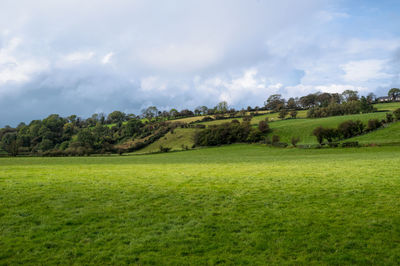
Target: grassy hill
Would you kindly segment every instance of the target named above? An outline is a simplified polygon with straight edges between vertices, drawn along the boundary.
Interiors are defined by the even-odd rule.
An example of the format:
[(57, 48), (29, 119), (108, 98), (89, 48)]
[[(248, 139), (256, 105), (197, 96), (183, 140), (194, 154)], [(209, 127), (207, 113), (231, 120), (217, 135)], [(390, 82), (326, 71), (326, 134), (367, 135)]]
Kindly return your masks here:
[(317, 143), (315, 136), (312, 135), (312, 131), (318, 126), (329, 127), (333, 128), (338, 126), (342, 122), (349, 120), (359, 120), (366, 124), (369, 119), (382, 119), (386, 117), (386, 113), (382, 112), (378, 112), (376, 113), (363, 114), (355, 115), (335, 116), (331, 117), (312, 119), (291, 119), (273, 122), (269, 124), (273, 131), (270, 135), (275, 134), (281, 136), (281, 141), (289, 143), (292, 137), (300, 137), (300, 143), (307, 144), (312, 144)]
[(164, 147), (169, 147), (173, 151), (179, 150), (183, 150), (187, 148), (192, 148), (194, 141), (194, 136), (196, 129), (188, 128), (176, 128), (173, 133), (169, 132), (163, 137), (153, 143), (138, 151), (134, 153), (140, 154), (145, 153), (149, 153), (158, 152), (160, 149), (160, 145)]
[(127, 264), (158, 264), (190, 265), (237, 264), (260, 265), (268, 264), (311, 265), (369, 265), (373, 264), (396, 265), (400, 259), (400, 180), (394, 173), (400, 172), (400, 151), (398, 147), (375, 147), (350, 149), (279, 149), (256, 145), (231, 145), (223, 147), (202, 149), (176, 153), (137, 156), (30, 158), (0, 158), (0, 265), (30, 264), (34, 265)]
[[(341, 123), (347, 120), (359, 120), (366, 124), (371, 119), (384, 119), (388, 110), (394, 110), (400, 107), (400, 103), (386, 103), (374, 105), (380, 111), (375, 113), (351, 115), (327, 117), (326, 118), (308, 119), (306, 117), (307, 110), (298, 111), (298, 119), (286, 119), (282, 120), (278, 118), (279, 113), (269, 113), (259, 116), (255, 116), (251, 122), (253, 126), (257, 126), (260, 120), (264, 120), (268, 117), (272, 131), (269, 135), (279, 135), (282, 142), (290, 143), (292, 137), (300, 137), (300, 144), (317, 144), (316, 137), (312, 135), (312, 131), (319, 126), (335, 128)], [(146, 153), (159, 151), (160, 144), (164, 147), (169, 147), (173, 150), (182, 150), (182, 145), (190, 147), (194, 144), (193, 138), (195, 129), (178, 129), (176, 135), (169, 133), (164, 137), (136, 153)], [(399, 126), (395, 125), (387, 128), (376, 131), (353, 139), (363, 143), (374, 143), (383, 144), (400, 142), (400, 136), (397, 130)], [(223, 123), (230, 122), (234, 119), (225, 119), (223, 120), (217, 120), (206, 122), (201, 122), (198, 124), (203, 124), (207, 126), (216, 125)], [(242, 118), (236, 118), (237, 120), (242, 121)]]
[(400, 144), (400, 122), (397, 122), (392, 124), (385, 128), (379, 129), (373, 132), (364, 135), (349, 139), (351, 141), (358, 141), (359, 143), (382, 144)]

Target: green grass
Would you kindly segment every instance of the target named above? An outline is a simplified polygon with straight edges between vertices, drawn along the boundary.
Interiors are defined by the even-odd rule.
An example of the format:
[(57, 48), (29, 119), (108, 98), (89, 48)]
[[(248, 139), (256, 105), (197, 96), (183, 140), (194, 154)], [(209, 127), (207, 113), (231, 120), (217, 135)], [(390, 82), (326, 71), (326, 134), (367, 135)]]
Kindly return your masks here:
[(348, 140), (351, 141), (357, 141), (360, 143), (367, 143), (372, 144), (370, 143), (381, 144), (400, 144), (400, 122), (395, 122), (397, 123), (390, 124), (388, 127), (379, 129), (370, 133), (350, 139)]
[[(270, 121), (274, 121), (281, 120), (278, 118), (279, 114), (280, 113), (269, 113), (267, 114), (261, 115), (253, 117), (252, 121), (251, 119), (251, 124), (255, 126), (256, 124), (257, 126), (259, 122), (266, 119), (267, 117), (269, 120)], [(224, 123), (230, 122), (235, 119), (241, 122), (244, 120), (241, 118), (234, 118), (230, 119), (227, 119), (217, 120), (205, 122), (198, 123), (201, 124), (203, 124), (208, 126), (211, 125), (218, 125)], [(302, 111), (298, 111), (298, 113), (297, 117), (300, 118), (304, 118), (306, 117), (307, 111), (305, 110), (300, 110)]]
[(393, 111), (399, 108), (400, 108), (400, 102), (396, 102), (392, 103), (385, 103), (375, 104), (374, 107), (378, 109), (380, 111)]
[(369, 119), (382, 119), (386, 117), (386, 112), (378, 112), (374, 113), (354, 115), (336, 116), (323, 118), (313, 119), (290, 119), (279, 121), (274, 122), (270, 124), (272, 131), (271, 135), (275, 134), (281, 136), (281, 141), (289, 143), (292, 137), (300, 137), (301, 140), (300, 143), (305, 144), (316, 144), (317, 142), (316, 138), (312, 134), (313, 130), (319, 126), (336, 128), (341, 122), (348, 120), (360, 120), (366, 125)]
[(400, 263), (400, 181), (398, 174), (400, 170), (400, 149), (396, 147), (377, 147), (353, 149), (323, 149), (319, 150), (277, 149), (254, 145), (233, 145), (223, 147), (164, 154), (140, 156), (61, 158), (0, 158), (0, 264), (31, 264), (36, 265), (63, 264), (180, 264), (302, 264), (365, 265), (372, 264), (395, 265)]

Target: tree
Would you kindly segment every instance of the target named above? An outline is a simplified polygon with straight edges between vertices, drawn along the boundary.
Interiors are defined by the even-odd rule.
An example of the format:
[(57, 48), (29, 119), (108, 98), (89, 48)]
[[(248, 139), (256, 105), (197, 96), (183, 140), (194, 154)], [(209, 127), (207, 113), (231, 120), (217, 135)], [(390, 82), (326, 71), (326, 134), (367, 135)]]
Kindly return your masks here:
[(359, 99), (358, 92), (353, 90), (345, 90), (342, 94), (342, 95), (344, 98), (346, 102), (355, 101), (357, 101)]
[(396, 109), (394, 112), (393, 110), (393, 115), (394, 115), (397, 121), (399, 121), (400, 119), (400, 108)]
[(320, 93), (322, 94), (318, 94), (316, 98), (317, 101), (321, 107), (326, 107), (330, 104), (332, 99), (332, 95), (329, 93)]
[(123, 122), (125, 119), (125, 115), (126, 117), (125, 113), (124, 113), (120, 111), (114, 111), (108, 115), (108, 118), (107, 118), (110, 123), (116, 123)]
[(299, 101), (303, 108), (310, 108), (315, 106), (316, 105), (317, 99), (318, 94), (308, 94), (308, 95), (301, 97)]
[(172, 108), (169, 112), (170, 117), (174, 118), (180, 113), (176, 110), (178, 109)]
[(15, 132), (11, 132), (4, 134), (2, 138), (2, 148), (6, 151), (7, 151), (9, 155), (13, 156), (17, 156), (18, 154), (18, 150), (21, 145), (21, 144), (17, 137), (17, 133)]
[(265, 121), (260, 121), (258, 125), (258, 129), (259, 129), (261, 133), (268, 133), (270, 130), (270, 128), (267, 122)]
[(86, 129), (82, 129), (77, 135), (77, 138), (78, 142), (79, 142), (84, 146), (88, 148), (92, 148), (95, 141), (95, 139), (92, 133), (89, 129), (85, 128)]
[(142, 116), (150, 120), (152, 120), (152, 118), (157, 116), (158, 114), (158, 109), (154, 106), (150, 106), (146, 108), (147, 109), (142, 110)]
[(300, 139), (299, 137), (292, 137), (291, 140), (291, 144), (295, 147), (297, 147), (297, 143), (301, 140)]
[(219, 103), (218, 104), (215, 108), (218, 113), (226, 113), (228, 110), (228, 103), (225, 101), (223, 101)]
[(207, 115), (208, 111), (208, 107), (206, 106), (201, 106), (200, 108), (202, 116), (203, 115)]
[(296, 110), (292, 110), (290, 113), (291, 118), (296, 118), (298, 113)]
[(360, 100), (360, 105), (362, 114), (363, 113), (369, 113), (373, 111), (374, 109), (372, 103), (369, 102), (366, 97), (362, 96)]
[(281, 96), (280, 94), (274, 94), (270, 96), (269, 97), (264, 103), (266, 108), (270, 110), (277, 111), (278, 111), (285, 107), (284, 106), (285, 101)]
[(391, 101), (395, 101), (397, 98), (398, 97), (400, 96), (400, 89), (398, 88), (391, 88), (388, 93), (388, 96), (393, 100)]
[(372, 104), (373, 103), (376, 101), (376, 95), (373, 93), (369, 93), (366, 98), (368, 102)]
[(318, 143), (321, 145), (323, 141), (324, 137), (324, 128), (321, 126), (318, 127), (313, 130), (313, 134), (317, 139)]
[(281, 111), (279, 113), (279, 117), (280, 119), (284, 119), (288, 113), (289, 112), (285, 109), (281, 109)]
[(298, 105), (296, 99), (292, 98), (289, 98), (288, 102), (287, 100), (287, 106), (286, 104), (287, 109), (291, 109), (294, 110), (298, 108)]

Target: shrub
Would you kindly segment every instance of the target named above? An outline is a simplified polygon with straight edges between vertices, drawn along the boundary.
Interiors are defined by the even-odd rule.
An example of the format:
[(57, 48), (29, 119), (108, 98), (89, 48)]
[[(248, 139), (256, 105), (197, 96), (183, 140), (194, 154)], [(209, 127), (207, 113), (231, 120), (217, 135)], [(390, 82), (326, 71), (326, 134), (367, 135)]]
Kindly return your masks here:
[(277, 135), (273, 135), (272, 138), (272, 144), (275, 144), (280, 142), (280, 137)]
[(300, 138), (298, 137), (292, 137), (291, 139), (291, 143), (295, 148), (297, 145), (297, 144), (300, 140)]
[(377, 129), (381, 127), (382, 126), (382, 122), (377, 119), (370, 119), (368, 122), (367, 129), (368, 131), (372, 131)]
[(296, 110), (294, 110), (290, 112), (291, 119), (292, 118), (296, 118), (298, 113)]
[(208, 116), (204, 117), (201, 121), (205, 122), (209, 121), (213, 121), (215, 119), (211, 118), (213, 117)]
[(270, 132), (270, 128), (267, 122), (265, 121), (260, 121), (258, 125), (258, 129), (259, 129), (261, 133), (266, 133)]
[(356, 141), (352, 142), (346, 142), (342, 143), (342, 147), (359, 147), (359, 143)]
[(261, 140), (261, 132), (257, 129), (251, 127), (250, 123), (246, 122), (240, 123), (234, 122), (229, 123), (225, 123), (218, 125), (209, 126), (209, 127), (203, 130), (196, 132), (195, 137), (195, 144), (201, 146), (212, 146), (225, 144), (229, 144), (237, 142), (256, 142)]
[(288, 112), (286, 109), (282, 109), (281, 111), (280, 109), (279, 116), (277, 116), (281, 119), (283, 119), (287, 116)]
[[(332, 116), (336, 116), (350, 114), (359, 114), (362, 110), (360, 101), (352, 101), (341, 104), (335, 103), (330, 104), (326, 107), (315, 107), (310, 109), (307, 113), (307, 117), (310, 118), (316, 118)], [(374, 111), (373, 108), (370, 112)]]
[(399, 108), (397, 109), (393, 112), (393, 114), (396, 120), (400, 120), (400, 108)]
[(319, 144), (322, 144), (324, 137), (324, 128), (321, 126), (318, 127), (313, 130), (313, 135), (316, 137)]
[(365, 127), (365, 126), (362, 122), (358, 120), (356, 121), (348, 120), (339, 124), (338, 129), (339, 134), (344, 138), (348, 138), (359, 135), (362, 133)]
[(163, 153), (169, 152), (171, 149), (170, 147), (163, 147), (161, 144), (159, 147), (159, 151)]
[(389, 113), (387, 113), (386, 116), (386, 121), (389, 123), (393, 122), (394, 118), (393, 119), (393, 114)]

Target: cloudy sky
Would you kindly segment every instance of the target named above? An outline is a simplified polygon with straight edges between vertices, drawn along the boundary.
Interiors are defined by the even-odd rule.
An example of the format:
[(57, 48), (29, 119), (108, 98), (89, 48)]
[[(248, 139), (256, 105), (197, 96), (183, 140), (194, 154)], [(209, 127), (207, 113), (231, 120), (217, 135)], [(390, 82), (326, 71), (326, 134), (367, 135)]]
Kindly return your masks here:
[(108, 113), (115, 110), (138, 114), (140, 110), (154, 104), (160, 109), (181, 108), (193, 108), (200, 105), (213, 106), (225, 99), (232, 107), (261, 106), (269, 94), (280, 93), (285, 97), (298, 96), (317, 91), (340, 92), (346, 89), (356, 89), (362, 94), (373, 92), (383, 96), (390, 87), (400, 87), (400, 1), (334, 0), (192, 0), (56, 0), (0, 0), (0, 126), (44, 118), (53, 112), (65, 116), (72, 114), (87, 117), (96, 112)]

